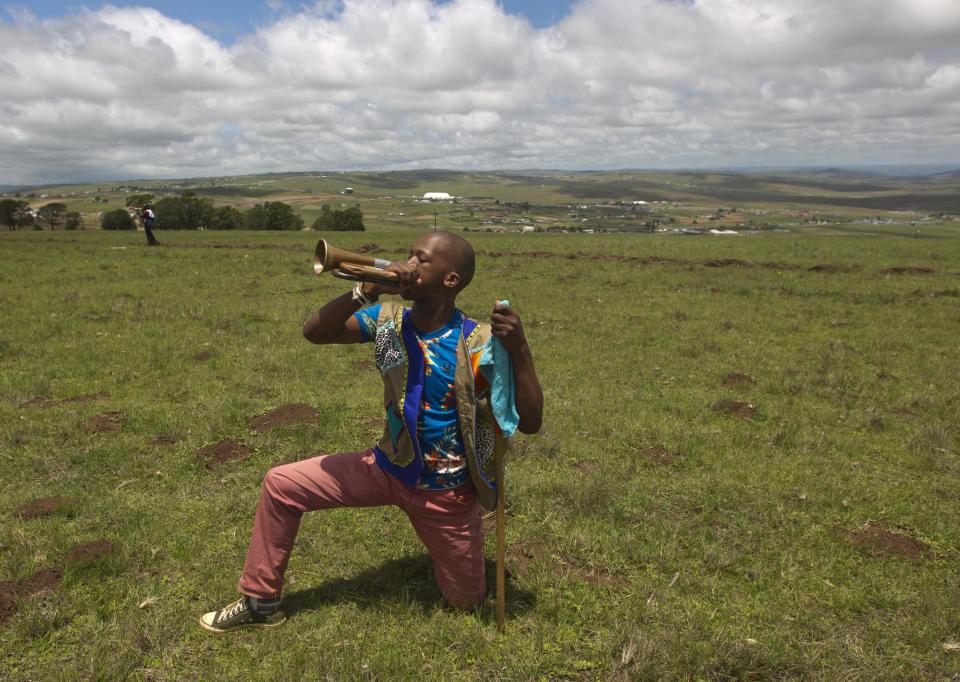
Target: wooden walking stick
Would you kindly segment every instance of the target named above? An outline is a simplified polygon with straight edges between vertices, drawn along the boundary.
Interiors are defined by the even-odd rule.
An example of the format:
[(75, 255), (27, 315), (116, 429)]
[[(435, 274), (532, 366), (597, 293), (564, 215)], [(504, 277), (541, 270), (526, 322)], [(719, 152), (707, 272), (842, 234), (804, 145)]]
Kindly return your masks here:
[(503, 447), (497, 447), (494, 454), (495, 460), (497, 494), (496, 517), (496, 617), (498, 631), (503, 632), (505, 625), (505, 536), (504, 468)]

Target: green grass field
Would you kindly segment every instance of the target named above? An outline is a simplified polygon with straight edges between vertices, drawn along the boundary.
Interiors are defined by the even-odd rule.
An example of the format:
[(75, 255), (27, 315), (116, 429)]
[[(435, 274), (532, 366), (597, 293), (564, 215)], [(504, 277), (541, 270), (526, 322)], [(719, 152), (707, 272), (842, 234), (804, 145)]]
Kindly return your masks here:
[[(393, 509), (340, 510), (307, 515), (288, 571), (287, 623), (275, 630), (214, 637), (200, 630), (196, 618), (234, 597), (262, 475), (275, 463), (370, 446), (379, 432), (380, 386), (369, 346), (316, 347), (301, 338), (302, 321), (347, 284), (311, 274), (312, 249), (321, 235), (348, 250), (375, 241), (389, 258), (401, 255), (418, 232), (396, 229), (343, 234), (159, 233), (163, 247), (148, 250), (141, 233), (0, 233), (0, 459), (3, 463), (0, 542), (0, 677), (13, 680), (96, 679), (793, 680), (951, 679), (960, 672), (960, 655), (943, 647), (960, 639), (960, 385), (955, 344), (960, 314), (960, 239), (780, 234), (727, 238), (636, 235), (467, 234), (480, 254), (476, 279), (460, 300), (464, 311), (483, 319), (496, 298), (510, 298), (523, 317), (545, 392), (545, 427), (537, 436), (518, 436), (508, 459), (508, 620), (505, 634), (496, 634), (492, 596), (478, 612), (461, 613), (443, 607), (426, 555), (401, 512)], [(250, 418), (290, 403), (307, 403), (319, 412), (318, 421), (255, 433)], [(196, 451), (224, 439), (236, 439), (251, 448), (251, 457), (208, 470)], [(70, 497), (33, 519), (32, 501)], [(487, 545), (491, 586), (494, 549), (492, 531)]]

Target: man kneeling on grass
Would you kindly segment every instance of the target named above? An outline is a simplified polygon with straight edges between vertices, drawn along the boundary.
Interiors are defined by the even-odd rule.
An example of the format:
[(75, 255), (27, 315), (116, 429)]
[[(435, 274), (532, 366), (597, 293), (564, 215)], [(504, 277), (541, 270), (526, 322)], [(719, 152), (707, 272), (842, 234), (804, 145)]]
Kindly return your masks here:
[[(375, 342), (375, 359), (385, 385), (385, 433), (377, 445), (365, 451), (321, 456), (271, 469), (264, 478), (248, 553), (238, 588), (241, 598), (219, 610), (203, 614), (199, 622), (206, 629), (220, 634), (243, 626), (273, 627), (285, 620), (280, 608), (283, 577), (303, 512), (319, 509), (395, 505), (404, 511), (433, 559), (435, 578), (445, 599), (458, 608), (471, 608), (481, 603), (486, 591), (481, 508), (494, 509), (496, 502), (494, 452), (516, 428), (525, 433), (537, 433), (542, 421), (543, 397), (519, 315), (505, 302), (495, 304), (489, 325), (468, 318), (454, 305), (458, 294), (469, 284), (474, 272), (474, 251), (464, 238), (442, 231), (428, 233), (415, 242), (406, 261), (396, 261), (386, 268), (398, 275), (399, 285), (364, 283), (326, 304), (304, 324), (304, 337), (316, 344)], [(395, 303), (375, 303), (383, 294), (396, 294), (413, 303), (411, 309)]]

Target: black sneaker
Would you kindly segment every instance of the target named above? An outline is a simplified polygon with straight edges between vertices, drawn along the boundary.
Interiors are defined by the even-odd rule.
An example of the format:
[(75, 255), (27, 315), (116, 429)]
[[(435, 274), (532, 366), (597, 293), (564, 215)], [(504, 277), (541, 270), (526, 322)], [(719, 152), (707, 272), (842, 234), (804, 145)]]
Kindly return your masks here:
[(209, 631), (217, 633), (224, 633), (243, 627), (274, 627), (280, 625), (285, 619), (285, 615), (279, 610), (269, 614), (261, 614), (251, 609), (246, 596), (241, 596), (237, 601), (217, 611), (208, 612), (202, 615), (199, 620), (202, 627)]

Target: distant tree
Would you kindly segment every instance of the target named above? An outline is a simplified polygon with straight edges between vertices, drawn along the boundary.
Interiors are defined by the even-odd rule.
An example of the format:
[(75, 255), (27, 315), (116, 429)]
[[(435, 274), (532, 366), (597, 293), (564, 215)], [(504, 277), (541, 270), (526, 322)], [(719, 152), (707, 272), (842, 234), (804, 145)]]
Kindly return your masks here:
[(137, 193), (139, 194), (134, 194), (128, 197), (126, 201), (126, 207), (131, 207), (136, 209), (138, 214), (142, 211), (145, 206), (154, 202), (154, 195), (149, 193)]
[(155, 229), (161, 228), (171, 230), (185, 229), (186, 219), (184, 215), (182, 203), (178, 197), (164, 197), (156, 202), (153, 207), (156, 216)]
[(24, 214), (29, 214), (29, 204), (27, 201), (15, 199), (4, 199), (0, 201), (0, 223), (5, 225), (12, 231), (17, 229), (24, 224)]
[(51, 230), (54, 230), (56, 225), (64, 220), (67, 207), (64, 203), (55, 202), (44, 205), (38, 209), (38, 217), (50, 225)]
[(82, 222), (80, 212), (67, 212), (65, 216), (65, 225), (64, 223), (65, 230), (78, 230)]
[(244, 219), (242, 213), (237, 209), (232, 206), (227, 205), (214, 208), (210, 224), (210, 229), (217, 230), (225, 230), (242, 229), (244, 226)]
[(104, 213), (101, 220), (101, 227), (105, 230), (131, 230), (136, 229), (136, 225), (133, 219), (125, 209), (116, 209)]
[(180, 198), (183, 205), (184, 214), (187, 224), (183, 229), (206, 229), (210, 227), (214, 212), (214, 208), (212, 200), (198, 197), (195, 192), (188, 190), (182, 193)]
[(266, 202), (262, 204), (257, 204), (250, 208), (244, 215), (247, 229), (256, 230), (301, 230), (304, 226), (302, 218), (295, 214), (291, 206), (283, 202)]
[[(365, 231), (365, 227), (363, 221), (363, 213), (359, 208), (353, 207), (340, 212), (339, 229), (345, 231)], [(337, 222), (335, 216), (335, 223)]]
[(180, 197), (165, 197), (154, 203), (154, 210), (156, 214), (156, 228), (176, 230), (191, 230), (213, 228), (214, 209), (212, 200), (198, 197), (193, 191), (184, 191)]
[(314, 230), (323, 231), (365, 231), (365, 227), (362, 220), (363, 216), (362, 211), (358, 208), (353, 207), (343, 210), (338, 210), (330, 211), (328, 206), (324, 206), (312, 226)]

